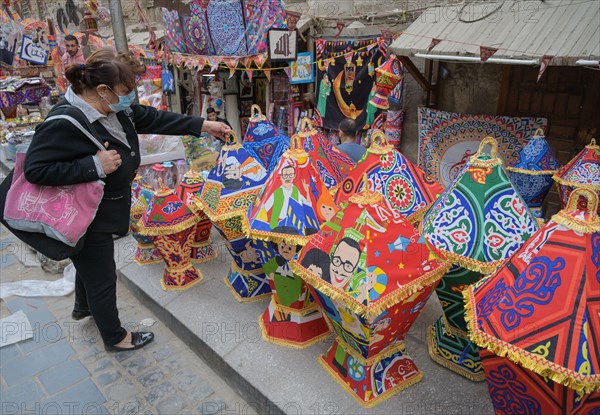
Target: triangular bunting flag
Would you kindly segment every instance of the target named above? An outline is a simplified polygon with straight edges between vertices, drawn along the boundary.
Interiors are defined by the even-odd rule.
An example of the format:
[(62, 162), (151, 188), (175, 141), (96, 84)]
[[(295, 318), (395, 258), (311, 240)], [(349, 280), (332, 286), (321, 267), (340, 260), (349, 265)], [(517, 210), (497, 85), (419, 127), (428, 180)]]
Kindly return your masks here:
[(336, 38), (339, 37), (344, 28), (346, 24), (344, 21), (338, 21), (336, 24), (336, 28), (338, 31), (336, 35), (335, 36)]
[(440, 40), (442, 39), (432, 38), (431, 42), (427, 49), (427, 53), (432, 52), (430, 51), (442, 41)]
[(498, 49), (489, 47), (481, 46), (480, 47), (480, 58), (482, 63), (486, 62), (489, 58), (493, 56)]
[(292, 76), (291, 75), (291, 69), (290, 67), (286, 67), (285, 69), (284, 67), (284, 70), (289, 79), (291, 80)]
[(269, 82), (271, 81), (271, 70), (269, 69), (265, 70), (264, 69), (264, 73)]
[(246, 69), (245, 71), (250, 81), (252, 81), (253, 75), (253, 71), (250, 69)]
[(353, 59), (354, 52), (349, 52), (345, 54), (344, 53), (344, 57), (348, 65), (349, 64), (352, 62), (352, 57)]
[(238, 66), (239, 58), (227, 57), (226, 58), (222, 58), (222, 62), (226, 64), (230, 71), (229, 79), (230, 78), (234, 76), (237, 67)]
[(198, 68), (199, 70), (203, 69), (206, 65), (208, 61), (208, 58), (204, 56), (200, 56), (197, 58)]
[(288, 30), (292, 31), (296, 29), (297, 23), (299, 20), (302, 14), (301, 12), (286, 11), (287, 16), (287, 20)]
[(252, 56), (254, 64), (256, 65), (258, 69), (262, 69), (263, 66), (267, 58), (267, 55), (265, 54), (260, 54)]
[(248, 56), (243, 58), (242, 57), (241, 61), (244, 67), (248, 70), (251, 65), (253, 60), (253, 57), (252, 56)]
[(217, 56), (208, 56), (207, 59), (211, 69), (210, 68), (210, 72), (213, 72), (217, 70), (220, 62), (220, 58)]
[(536, 83), (537, 81), (538, 83), (545, 72), (550, 63), (550, 62), (553, 58), (554, 57), (549, 55), (545, 55), (542, 57), (540, 69), (538, 75)]

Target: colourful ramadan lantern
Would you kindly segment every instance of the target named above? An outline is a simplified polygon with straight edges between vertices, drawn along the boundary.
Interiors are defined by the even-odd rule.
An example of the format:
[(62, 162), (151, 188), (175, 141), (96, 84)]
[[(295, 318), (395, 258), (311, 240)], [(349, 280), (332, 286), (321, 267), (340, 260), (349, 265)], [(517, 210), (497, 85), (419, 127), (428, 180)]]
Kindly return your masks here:
[[(470, 337), (480, 348), (488, 388), (496, 414), (600, 414), (600, 220), (597, 214), (598, 197), (595, 192), (585, 189), (576, 189), (571, 193), (566, 209), (553, 216), (551, 220), (525, 243), (497, 272), (465, 290), (466, 312)], [(580, 196), (586, 197), (586, 211), (577, 207)]]
[[(465, 165), (462, 171), (434, 204), (422, 220), (422, 233), (429, 246), (438, 256), (455, 265), (442, 279), (436, 290), (444, 313), (429, 330), (429, 354), (434, 361), (474, 381), (485, 380), (477, 348), (467, 338), (462, 289), (493, 272), (513, 253), (538, 230), (537, 221), (510, 181), (497, 154), (497, 142), (488, 136), (481, 143), (478, 151)], [(484, 153), (483, 149), (488, 143), (492, 147), (490, 155)]]
[(542, 204), (550, 189), (553, 183), (552, 176), (560, 167), (560, 163), (554, 154), (544, 136), (542, 129), (538, 129), (534, 135), (520, 153), (519, 158), (514, 166), (507, 167), (510, 179), (536, 217), (543, 217), (542, 209)]
[(195, 227), (194, 236), (194, 240), (192, 244), (191, 257), (192, 262), (197, 263), (205, 262), (217, 256), (217, 252), (214, 249), (210, 239), (210, 235), (212, 224), (204, 212), (198, 208), (195, 202), (195, 196), (201, 189), (204, 182), (199, 172), (191, 170), (184, 174), (176, 190), (178, 197), (198, 216), (199, 220)]
[(430, 253), (424, 240), (411, 223), (387, 204), (380, 193), (369, 190), (363, 185), (363, 191), (352, 196), (332, 220), (325, 223), (318, 234), (314, 236), (304, 248), (298, 260), (292, 262), (292, 269), (299, 274), (310, 287), (313, 296), (327, 316), (337, 335), (333, 344), (319, 360), (323, 367), (340, 385), (363, 405), (370, 407), (421, 380), (422, 374), (406, 351), (404, 341), (409, 330), (437, 284), (450, 265), (437, 259)]
[[(590, 144), (585, 147), (579, 154), (566, 165), (561, 168), (553, 177), (557, 184), (561, 200), (562, 207), (565, 208), (570, 194), (575, 188), (584, 188), (596, 192), (600, 197), (600, 146), (596, 145), (595, 139), (592, 139)], [(582, 199), (583, 205), (579, 207), (584, 210), (586, 201)]]
[(303, 140), (304, 149), (308, 154), (309, 158), (326, 186), (329, 190), (339, 184), (346, 176), (356, 163), (345, 154), (337, 149), (329, 139), (324, 136), (321, 132), (314, 128), (311, 120), (305, 117), (301, 120), (298, 134)]
[(401, 153), (386, 141), (386, 135), (379, 130), (374, 130), (371, 136), (371, 144), (365, 155), (339, 186), (335, 196), (336, 203), (340, 205), (362, 189), (363, 185), (362, 176), (366, 174), (372, 187), (378, 192), (382, 193), (389, 205), (403, 215), (413, 223), (418, 222), (436, 199), (443, 191), (442, 186), (426, 176), (422, 170), (411, 162)]
[(289, 261), (296, 258), (299, 251), (319, 229), (322, 223), (315, 209), (322, 193), (329, 194), (301, 145), (301, 138), (295, 135), (292, 139), (292, 146), (282, 157), (274, 174), (270, 177), (261, 193), (250, 210), (245, 226), (250, 237), (271, 244), (271, 250), (262, 252), (263, 258), (269, 258), (263, 265), (263, 269), (268, 279), (273, 294), (268, 307), (259, 319), (264, 340), (296, 348), (304, 348), (326, 337), (329, 333), (329, 328), (324, 318), (311, 297), (307, 287), (300, 277), (291, 271)]
[(201, 273), (193, 267), (190, 260), (191, 254), (191, 248), (194, 238), (195, 226), (199, 218), (186, 206), (184, 202), (175, 195), (172, 189), (162, 187), (157, 189), (139, 223), (141, 235), (152, 236), (154, 243), (160, 252), (166, 264), (162, 281), (162, 288), (167, 291), (172, 290), (181, 290), (186, 289), (201, 281), (203, 277)]
[(162, 262), (162, 256), (154, 244), (152, 237), (141, 235), (139, 232), (139, 222), (146, 210), (148, 205), (154, 194), (153, 190), (142, 182), (142, 177), (137, 174), (132, 183), (132, 200), (130, 214), (130, 230), (137, 243), (136, 251), (134, 257), (134, 261), (140, 265), (144, 265)]
[(210, 172), (195, 203), (207, 215), (223, 238), (232, 257), (231, 269), (225, 280), (226, 285), (230, 288), (235, 298), (240, 302), (254, 301), (270, 295), (270, 288), (262, 268), (263, 261), (259, 256), (256, 244), (246, 236), (242, 226), (243, 219), (247, 214), (248, 207), (253, 203), (257, 195), (267, 179), (266, 170), (236, 139), (233, 134), (233, 141), (223, 146), (217, 160), (217, 164)]
[(403, 77), (403, 71), (402, 64), (395, 55), (391, 54), (390, 56), (380, 67), (376, 68), (376, 92), (369, 102), (372, 105), (378, 108), (385, 110), (389, 108), (388, 98), (390, 94)]
[(267, 172), (267, 176), (271, 175), (276, 167), (282, 155), (289, 147), (289, 138), (280, 132), (278, 128), (263, 115), (259, 106), (255, 104), (251, 108), (251, 115), (243, 142), (244, 147), (252, 157), (261, 162)]

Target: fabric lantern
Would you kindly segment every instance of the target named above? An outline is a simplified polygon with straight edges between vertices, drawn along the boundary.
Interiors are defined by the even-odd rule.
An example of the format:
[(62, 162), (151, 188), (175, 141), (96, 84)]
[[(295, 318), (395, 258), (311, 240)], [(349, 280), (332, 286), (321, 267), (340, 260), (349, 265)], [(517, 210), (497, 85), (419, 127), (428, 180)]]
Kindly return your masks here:
[(243, 217), (247, 215), (248, 208), (254, 201), (261, 188), (263, 187), (267, 177), (265, 168), (238, 142), (232, 133), (233, 141), (223, 146), (217, 159), (217, 164), (210, 172), (195, 203), (209, 218), (217, 230), (221, 234), (232, 257), (231, 269), (224, 281), (239, 302), (254, 301), (270, 295), (270, 288), (262, 268), (263, 261), (258, 254), (256, 244), (246, 236), (242, 226)]
[(388, 110), (384, 128), (386, 137), (388, 142), (392, 145), (399, 151), (401, 143), (403, 127), (405, 116), (405, 110), (400, 110), (396, 111)]
[(543, 218), (542, 204), (552, 185), (552, 176), (560, 167), (560, 163), (554, 154), (544, 136), (543, 130), (539, 128), (520, 153), (517, 161), (514, 166), (508, 167), (509, 176), (515, 187), (519, 192), (534, 215), (539, 218)]
[(194, 234), (194, 238), (191, 251), (191, 261), (195, 263), (200, 263), (205, 262), (217, 256), (217, 252), (214, 250), (210, 235), (212, 224), (204, 212), (198, 208), (195, 202), (195, 196), (201, 189), (204, 182), (199, 172), (191, 170), (184, 174), (176, 190), (177, 195), (198, 217), (198, 222), (195, 227)]
[(145, 212), (140, 221), (140, 234), (152, 237), (154, 243), (160, 252), (166, 264), (161, 285), (165, 291), (186, 289), (201, 281), (203, 277), (201, 273), (192, 266), (190, 259), (195, 227), (199, 219), (171, 189), (163, 187), (156, 190)]
[[(600, 414), (600, 220), (597, 214), (598, 197), (595, 192), (585, 189), (575, 189), (571, 194), (566, 208), (558, 213), (523, 245), (498, 271), (464, 291), (469, 332), (471, 340), (482, 348), (481, 354), (489, 392), (496, 414)], [(580, 196), (586, 197), (586, 210), (577, 207)]]
[[(497, 154), (497, 142), (489, 136), (480, 143), (479, 150), (467, 162), (459, 174), (426, 214), (422, 223), (422, 234), (432, 250), (440, 257), (455, 265), (442, 279), (436, 290), (444, 313), (429, 330), (429, 354), (434, 361), (474, 381), (485, 380), (478, 351), (468, 339), (464, 317), (464, 305), (461, 291), (484, 276), (493, 272), (532, 235), (538, 230), (538, 223), (510, 181)], [(492, 146), (490, 155), (484, 153), (483, 149), (488, 144)]]
[(313, 123), (310, 119), (305, 117), (301, 120), (298, 134), (303, 140), (304, 148), (326, 187), (330, 189), (334, 187), (343, 180), (356, 163), (349, 157), (334, 146), (331, 140), (327, 139), (323, 134), (313, 127)]
[(130, 230), (134, 239), (136, 240), (137, 244), (134, 260), (138, 265), (144, 265), (162, 262), (162, 255), (154, 244), (152, 237), (146, 236), (139, 233), (139, 222), (146, 210), (148, 205), (154, 194), (153, 190), (142, 182), (142, 177), (137, 174), (132, 183), (132, 199), (130, 213)]
[(390, 94), (396, 86), (403, 78), (403, 71), (402, 64), (393, 53), (380, 67), (376, 68), (376, 90), (374, 95), (369, 102), (374, 106), (380, 109), (387, 110), (389, 106), (388, 98)]
[[(566, 165), (561, 168), (553, 177), (557, 184), (563, 209), (567, 206), (567, 202), (570, 194), (575, 188), (584, 188), (595, 192), (600, 196), (600, 146), (596, 145), (595, 139), (592, 139), (590, 144), (585, 147), (579, 154)], [(584, 210), (586, 201), (582, 199), (580, 209)]]
[(380, 193), (369, 190), (366, 175), (362, 192), (349, 197), (347, 205), (314, 236), (304, 248), (298, 260), (292, 262), (292, 268), (310, 287), (313, 296), (327, 316), (337, 335), (333, 344), (319, 360), (323, 367), (340, 385), (363, 405), (369, 408), (421, 380), (422, 374), (406, 351), (404, 341), (409, 330), (440, 279), (450, 266), (432, 256), (420, 234), (401, 214), (390, 208)]
[(260, 162), (265, 168), (269, 177), (272, 174), (282, 155), (289, 147), (289, 138), (280, 132), (278, 128), (263, 115), (259, 106), (254, 103), (251, 108), (251, 115), (243, 142), (243, 145), (250, 155)]
[(268, 259), (263, 266), (273, 293), (269, 306), (259, 318), (259, 322), (264, 340), (295, 348), (304, 348), (326, 337), (329, 333), (329, 327), (310, 295), (306, 285), (299, 276), (291, 271), (289, 261), (296, 258), (299, 251), (319, 229), (322, 222), (316, 212), (316, 207), (322, 193), (328, 195), (327, 190), (302, 146), (301, 137), (294, 135), (290, 149), (284, 153), (274, 173), (269, 179), (250, 211), (245, 225), (249, 237), (267, 242), (271, 245), (271, 251), (263, 251), (263, 257)]
[(372, 187), (378, 192), (382, 193), (385, 199), (391, 207), (406, 217), (413, 223), (418, 222), (436, 199), (443, 191), (443, 187), (426, 176), (422, 170), (411, 162), (401, 153), (386, 141), (386, 136), (379, 130), (373, 130), (371, 137), (371, 144), (366, 153), (340, 185), (335, 196), (335, 200), (337, 205), (347, 201), (351, 196), (360, 191), (363, 186), (362, 176), (366, 174)]

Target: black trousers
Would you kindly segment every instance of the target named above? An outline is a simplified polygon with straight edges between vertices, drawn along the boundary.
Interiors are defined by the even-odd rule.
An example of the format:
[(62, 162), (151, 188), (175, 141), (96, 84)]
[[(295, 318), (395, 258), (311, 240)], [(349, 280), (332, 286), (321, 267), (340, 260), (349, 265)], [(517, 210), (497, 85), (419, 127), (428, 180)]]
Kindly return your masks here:
[(114, 244), (112, 234), (105, 233), (87, 232), (83, 249), (76, 255), (71, 258), (76, 270), (75, 297), (75, 309), (89, 308), (97, 326), (103, 341), (107, 345), (115, 345), (124, 339), (127, 333), (121, 325), (116, 302), (116, 265), (114, 259)]

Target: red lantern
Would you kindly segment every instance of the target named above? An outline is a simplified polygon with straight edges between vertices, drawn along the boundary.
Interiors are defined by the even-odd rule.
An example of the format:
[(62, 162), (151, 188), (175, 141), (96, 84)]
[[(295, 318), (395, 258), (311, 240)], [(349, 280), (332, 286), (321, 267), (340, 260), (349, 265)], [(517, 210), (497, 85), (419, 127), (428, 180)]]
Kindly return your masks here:
[(389, 108), (388, 97), (391, 92), (404, 76), (402, 65), (395, 55), (392, 54), (386, 62), (376, 69), (376, 91), (370, 102), (375, 107), (386, 110)]

